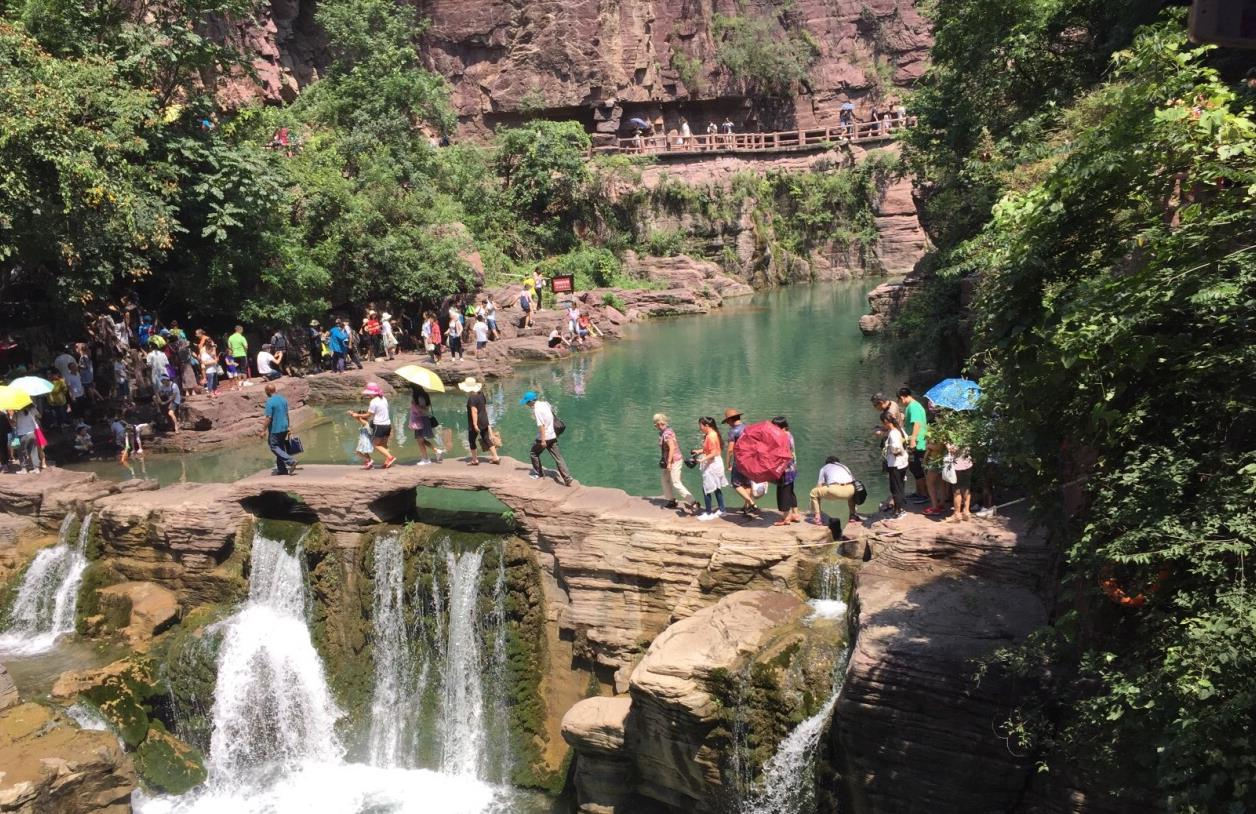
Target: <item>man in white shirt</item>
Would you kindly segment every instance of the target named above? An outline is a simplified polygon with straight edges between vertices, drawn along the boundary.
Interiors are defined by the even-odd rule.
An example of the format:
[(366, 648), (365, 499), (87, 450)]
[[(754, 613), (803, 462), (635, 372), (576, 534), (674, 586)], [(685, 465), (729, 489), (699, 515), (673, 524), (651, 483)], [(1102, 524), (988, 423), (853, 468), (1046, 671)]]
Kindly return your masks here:
[(478, 358), (480, 351), (484, 349), (488, 343), (489, 333), (489, 328), (482, 314), (478, 314), (472, 327), (475, 341), (475, 356)]
[(283, 374), (279, 368), (279, 359), (271, 352), (273, 347), (269, 344), (264, 344), (261, 349), (256, 358), (256, 367), (259, 375), (268, 380), (274, 380), (279, 378)]
[(159, 389), (162, 377), (168, 374), (166, 368), (168, 360), (164, 352), (154, 346), (146, 355), (145, 359), (150, 371), (150, 380), (154, 393)]
[(810, 493), (812, 515), (811, 522), (818, 525), (824, 525), (820, 502), (825, 498), (846, 500), (849, 508), (849, 522), (861, 522), (862, 518), (857, 514), (855, 498), (855, 479), (850, 469), (839, 461), (836, 456), (829, 456), (819, 473), (818, 484)]
[(61, 373), (63, 379), (68, 379), (69, 368), (70, 364), (78, 362), (76, 356), (71, 353), (71, 346), (66, 346), (59, 355), (54, 358), (53, 363), (54, 367)]
[(544, 471), (541, 464), (540, 455), (542, 451), (548, 450), (554, 459), (557, 466), (559, 475), (564, 485), (571, 486), (574, 482), (558, 447), (558, 437), (555, 427), (555, 419), (551, 405), (547, 402), (540, 400), (536, 392), (528, 390), (521, 399), (520, 404), (531, 408), (538, 430), (537, 437), (529, 452), (532, 469), (530, 476), (533, 480), (544, 478)]

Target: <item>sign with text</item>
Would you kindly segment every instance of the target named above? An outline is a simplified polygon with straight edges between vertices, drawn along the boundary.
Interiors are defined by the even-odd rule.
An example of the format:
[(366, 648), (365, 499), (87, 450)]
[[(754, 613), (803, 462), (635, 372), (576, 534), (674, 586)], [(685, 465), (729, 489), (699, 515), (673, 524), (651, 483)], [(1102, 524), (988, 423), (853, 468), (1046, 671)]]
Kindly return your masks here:
[(570, 293), (574, 291), (574, 277), (571, 275), (556, 275), (551, 280), (551, 289), (555, 294), (564, 293)]

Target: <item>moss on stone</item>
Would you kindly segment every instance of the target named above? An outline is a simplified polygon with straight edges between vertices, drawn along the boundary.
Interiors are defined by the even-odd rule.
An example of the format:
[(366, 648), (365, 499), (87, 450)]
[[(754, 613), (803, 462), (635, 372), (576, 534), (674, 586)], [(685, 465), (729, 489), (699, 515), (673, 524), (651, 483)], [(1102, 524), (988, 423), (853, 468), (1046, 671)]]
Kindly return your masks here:
[[(99, 594), (100, 589), (122, 582), (125, 578), (106, 560), (93, 560), (85, 569), (79, 591), (79, 599), (76, 609), (76, 630), (81, 635), (88, 634), (86, 620), (101, 613), (101, 604)], [(127, 626), (129, 618), (112, 627), (116, 629)]]
[(180, 795), (205, 782), (207, 775), (203, 755), (199, 750), (168, 733), (160, 724), (155, 722), (154, 726), (148, 730), (147, 736), (136, 750), (134, 763), (144, 785), (151, 790), (167, 794)]
[(146, 701), (157, 693), (155, 679), (151, 664), (146, 657), (133, 656), (125, 660), (126, 668), (107, 676), (98, 684), (84, 691), (83, 696), (97, 707), (129, 749), (135, 749), (145, 740), (150, 724), (150, 711)]
[(187, 614), (181, 624), (159, 639), (150, 654), (156, 667), (158, 696), (152, 702), (153, 715), (182, 740), (201, 750), (208, 750), (212, 731), (212, 708), (217, 676), (217, 657), (221, 638), (205, 629), (229, 615), (231, 608), (219, 605), (197, 607)]

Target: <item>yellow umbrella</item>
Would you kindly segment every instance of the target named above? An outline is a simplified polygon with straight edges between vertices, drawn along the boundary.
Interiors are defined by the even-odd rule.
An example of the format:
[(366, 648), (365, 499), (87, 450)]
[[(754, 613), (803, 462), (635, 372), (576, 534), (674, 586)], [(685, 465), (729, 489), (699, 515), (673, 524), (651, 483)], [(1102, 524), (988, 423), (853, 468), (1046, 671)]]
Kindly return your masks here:
[(427, 390), (439, 392), (445, 392), (445, 387), (437, 373), (418, 365), (407, 365), (395, 371), (396, 375), (409, 382), (420, 386)]
[(30, 395), (22, 390), (9, 386), (0, 386), (0, 409), (7, 410), (19, 410), (31, 404), (32, 400)]

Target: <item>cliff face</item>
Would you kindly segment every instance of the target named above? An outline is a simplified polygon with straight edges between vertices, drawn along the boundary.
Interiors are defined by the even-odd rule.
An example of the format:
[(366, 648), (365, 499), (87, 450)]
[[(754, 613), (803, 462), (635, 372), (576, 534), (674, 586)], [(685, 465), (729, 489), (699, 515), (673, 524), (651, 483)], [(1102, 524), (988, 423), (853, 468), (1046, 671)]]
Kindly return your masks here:
[[(599, 132), (614, 133), (630, 117), (639, 116), (672, 127), (685, 115), (696, 133), (709, 121), (729, 116), (739, 129), (787, 129), (835, 124), (841, 103), (850, 99), (865, 119), (873, 99), (893, 97), (893, 86), (911, 83), (922, 74), (931, 40), (929, 25), (915, 8), (915, 0), (634, 0), (417, 0), (418, 12), (432, 23), (420, 42), (429, 66), (451, 81), (454, 106), (465, 134), (519, 121), (526, 114), (577, 119)], [(804, 86), (793, 98), (771, 102), (753, 101), (744, 85), (720, 66), (716, 15), (762, 20), (776, 42), (784, 41), (787, 30), (814, 54)], [(313, 20), (314, 0), (272, 0), (257, 29), (233, 33), (256, 55), (261, 95), (269, 99), (290, 98), (297, 87), (317, 78), (323, 47)]]

